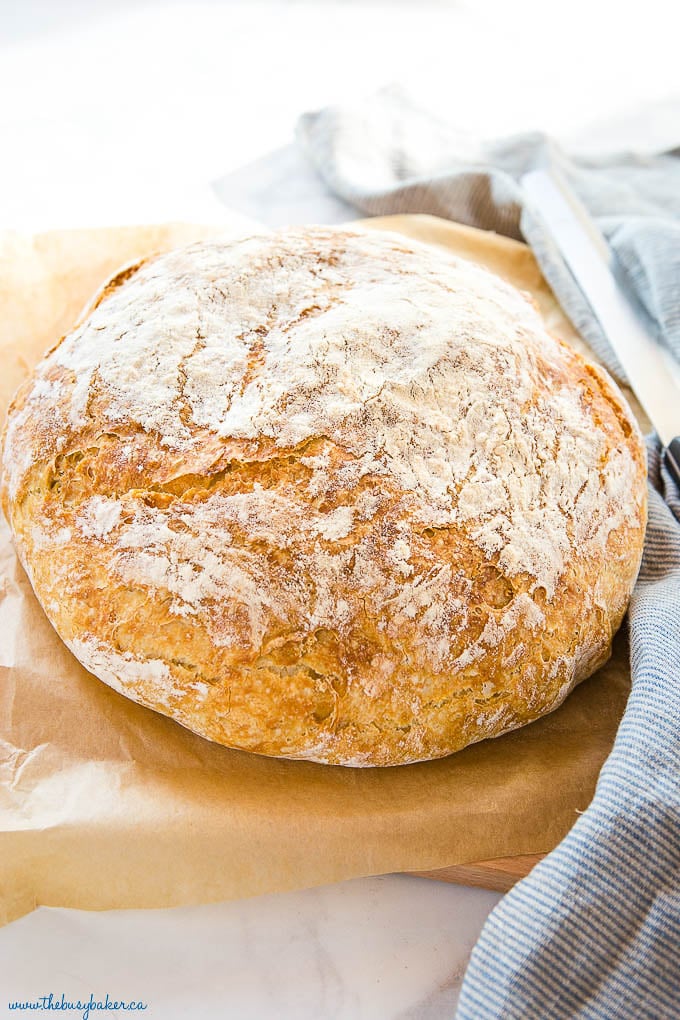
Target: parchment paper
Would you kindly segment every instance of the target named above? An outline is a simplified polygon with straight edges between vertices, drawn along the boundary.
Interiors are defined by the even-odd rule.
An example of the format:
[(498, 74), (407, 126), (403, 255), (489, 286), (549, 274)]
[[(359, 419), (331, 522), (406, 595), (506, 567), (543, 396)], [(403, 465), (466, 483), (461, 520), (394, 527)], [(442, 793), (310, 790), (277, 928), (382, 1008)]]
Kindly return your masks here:
[[(82, 668), (51, 629), (14, 554), (7, 524), (0, 524), (0, 924), (42, 905), (95, 909), (168, 906), (250, 896), (391, 871), (426, 870), (496, 857), (547, 852), (559, 841), (591, 799), (599, 770), (610, 749), (629, 689), (625, 634), (619, 633), (611, 662), (577, 689), (557, 712), (523, 729), (434, 762), (384, 769), (354, 769), (269, 759), (216, 746), (112, 691)], [(218, 232), (214, 228), (172, 225), (163, 227), (61, 232), (32, 237), (0, 235), (0, 414), (3, 418), (12, 392), (43, 351), (70, 327), (92, 293), (118, 266), (142, 254)], [(369, 223), (417, 236), (479, 261), (535, 295), (551, 328), (567, 340), (576, 341), (527, 248), (513, 241), (427, 217), (392, 217)]]

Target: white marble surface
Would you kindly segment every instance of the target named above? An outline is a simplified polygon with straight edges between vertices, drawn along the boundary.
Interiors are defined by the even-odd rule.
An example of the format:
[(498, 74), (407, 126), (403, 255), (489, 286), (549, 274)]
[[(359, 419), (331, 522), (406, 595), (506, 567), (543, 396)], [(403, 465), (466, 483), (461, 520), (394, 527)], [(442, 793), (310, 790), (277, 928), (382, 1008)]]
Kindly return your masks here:
[[(329, 102), (352, 99), (394, 81), (462, 128), (491, 135), (538, 126), (585, 151), (634, 146), (650, 149), (678, 143), (677, 5), (661, 0), (626, 6), (608, 0), (547, 4), (539, 0), (436, 0), (365, 2), (358, 0), (232, 0), (175, 4), (169, 0), (0, 0), (0, 227), (34, 229), (169, 219), (233, 220), (223, 203), (270, 223), (343, 220), (352, 213), (325, 192), (290, 145), (298, 112)], [(148, 1001), (146, 1016), (167, 1020), (188, 1017), (403, 1020), (436, 1020), (452, 1016), (467, 956), (497, 895), (400, 876), (385, 876), (274, 897), (172, 911), (93, 914), (44, 908), (0, 931), (0, 1018), (26, 1015), (7, 1008), (8, 1000), (54, 994), (135, 997)]]
[(168, 1020), (199, 1020), (217, 1016), (231, 1020), (432, 1020), (452, 1017), (466, 960), (486, 916), (499, 895), (406, 876), (382, 876), (310, 890), (207, 907), (157, 911), (136, 911), (101, 914), (45, 909), (0, 930), (0, 1018), (28, 1015), (7, 1009), (9, 1000), (25, 1000), (53, 993), (56, 998), (112, 997), (141, 999), (149, 1004), (144, 1016)]

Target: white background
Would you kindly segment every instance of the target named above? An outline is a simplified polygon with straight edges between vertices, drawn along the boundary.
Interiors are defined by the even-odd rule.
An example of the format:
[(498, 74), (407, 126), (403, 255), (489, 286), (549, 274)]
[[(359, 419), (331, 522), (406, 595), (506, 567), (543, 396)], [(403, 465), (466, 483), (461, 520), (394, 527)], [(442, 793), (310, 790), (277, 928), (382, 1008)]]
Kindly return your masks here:
[[(490, 136), (535, 127), (590, 146), (677, 143), (677, 116), (668, 100), (680, 96), (675, 3), (665, 0), (638, 2), (522, 0), (347, 2), (259, 2), (169, 3), (162, 0), (0, 0), (0, 224), (36, 227), (147, 221), (164, 217), (209, 215), (209, 182), (290, 140), (298, 113), (327, 103), (351, 100), (393, 81), (461, 127)], [(665, 103), (650, 116), (649, 103)]]

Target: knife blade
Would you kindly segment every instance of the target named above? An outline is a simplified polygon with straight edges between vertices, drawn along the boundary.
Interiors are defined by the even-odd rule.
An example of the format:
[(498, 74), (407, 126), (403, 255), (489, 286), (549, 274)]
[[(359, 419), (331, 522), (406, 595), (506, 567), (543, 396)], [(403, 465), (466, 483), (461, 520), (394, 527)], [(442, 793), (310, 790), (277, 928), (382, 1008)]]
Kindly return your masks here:
[(567, 264), (626, 373), (631, 386), (653, 425), (664, 447), (664, 459), (669, 470), (680, 486), (680, 363), (655, 339), (653, 326), (645, 310), (627, 286), (614, 254), (583, 204), (560, 172), (553, 167), (532, 170), (520, 178), (523, 190)]

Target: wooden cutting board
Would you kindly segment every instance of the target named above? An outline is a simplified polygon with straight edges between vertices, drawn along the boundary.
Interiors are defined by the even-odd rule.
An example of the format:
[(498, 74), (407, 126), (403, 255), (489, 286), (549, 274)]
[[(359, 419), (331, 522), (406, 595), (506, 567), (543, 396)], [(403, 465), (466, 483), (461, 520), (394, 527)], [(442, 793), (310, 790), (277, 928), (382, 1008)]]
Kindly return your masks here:
[(508, 857), (454, 866), (436, 870), (410, 873), (424, 878), (484, 888), (505, 893), (518, 881), (526, 876), (544, 856), (540, 854)]

